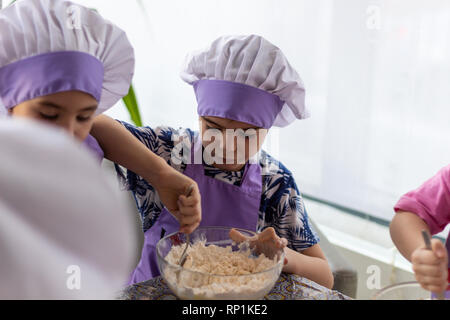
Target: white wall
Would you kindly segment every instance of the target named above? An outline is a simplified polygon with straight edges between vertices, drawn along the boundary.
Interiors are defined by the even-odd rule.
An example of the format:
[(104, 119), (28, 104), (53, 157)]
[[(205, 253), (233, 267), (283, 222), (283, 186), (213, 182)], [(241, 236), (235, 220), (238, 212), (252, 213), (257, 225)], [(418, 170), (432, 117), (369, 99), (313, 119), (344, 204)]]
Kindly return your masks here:
[[(126, 30), (136, 50), (136, 73), (134, 81), (145, 124), (153, 126), (162, 124), (197, 128), (196, 103), (192, 89), (179, 78), (180, 67), (187, 53), (206, 46), (217, 37), (223, 34), (257, 33), (266, 37), (280, 47), (303, 78), (307, 89), (307, 101), (312, 113), (312, 118), (292, 125), (274, 136), (280, 143), (271, 149), (295, 174), (302, 192), (387, 219), (391, 218), (393, 205), (400, 195), (416, 187), (450, 161), (450, 107), (450, 2), (446, 0), (339, 0), (286, 0), (278, 1), (272, 0), (222, 1), (218, 0), (166, 1), (81, 0), (77, 2), (96, 8), (102, 14)], [(107, 113), (121, 119), (130, 119), (121, 104)]]

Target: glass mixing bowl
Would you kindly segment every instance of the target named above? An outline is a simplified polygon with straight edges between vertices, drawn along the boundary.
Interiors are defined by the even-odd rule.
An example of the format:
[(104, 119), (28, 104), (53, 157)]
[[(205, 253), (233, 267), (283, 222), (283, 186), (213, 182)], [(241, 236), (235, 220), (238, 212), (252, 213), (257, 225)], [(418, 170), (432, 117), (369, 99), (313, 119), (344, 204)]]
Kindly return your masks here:
[[(373, 298), (375, 300), (432, 300), (437, 298), (429, 291), (423, 289), (417, 281), (412, 281), (408, 282), (404, 282), (388, 286), (382, 289), (375, 294)], [(450, 299), (447, 292), (446, 300)]]
[[(278, 279), (284, 264), (285, 253), (283, 249), (278, 250), (274, 256), (276, 263), (266, 270), (255, 273), (240, 275), (222, 275), (189, 270), (186, 266), (182, 267), (177, 264), (171, 263), (165, 258), (173, 247), (181, 245), (184, 249), (186, 239), (185, 234), (178, 232), (167, 235), (157, 243), (156, 249), (159, 269), (162, 276), (169, 287), (180, 299), (192, 300), (196, 299), (215, 300), (249, 300), (262, 299), (273, 287)], [(191, 235), (191, 244), (202, 239), (206, 241), (205, 246), (214, 245), (222, 247), (231, 246), (233, 252), (241, 249), (229, 238), (230, 227), (198, 227)], [(234, 228), (246, 236), (254, 236), (255, 232)], [(250, 258), (256, 258), (257, 256), (253, 250)]]

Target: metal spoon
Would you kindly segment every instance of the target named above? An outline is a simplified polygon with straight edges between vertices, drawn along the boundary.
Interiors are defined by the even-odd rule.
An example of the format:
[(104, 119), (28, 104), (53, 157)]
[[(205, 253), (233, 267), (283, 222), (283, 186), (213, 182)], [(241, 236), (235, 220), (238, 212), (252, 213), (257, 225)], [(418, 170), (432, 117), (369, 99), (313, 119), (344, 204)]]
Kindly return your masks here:
[[(179, 265), (182, 267), (185, 263), (187, 258), (187, 249), (190, 243), (190, 234), (187, 234), (186, 237), (186, 245), (182, 254), (179, 261)], [(194, 185), (191, 185), (186, 192), (186, 197), (189, 197), (191, 194), (194, 187)]]
[[(422, 229), (422, 234), (425, 244), (427, 250), (432, 250), (431, 241), (431, 237), (428, 231), (424, 229), (423, 231)], [(438, 300), (444, 300), (445, 298), (444, 294), (442, 293), (437, 293), (436, 296)]]

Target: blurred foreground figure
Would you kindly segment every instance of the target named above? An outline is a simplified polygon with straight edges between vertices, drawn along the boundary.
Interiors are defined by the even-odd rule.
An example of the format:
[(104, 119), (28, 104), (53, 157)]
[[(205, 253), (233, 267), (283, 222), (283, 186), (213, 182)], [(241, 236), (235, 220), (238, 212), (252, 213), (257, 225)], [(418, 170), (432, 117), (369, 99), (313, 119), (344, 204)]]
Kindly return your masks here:
[(124, 201), (115, 184), (104, 176), (96, 161), (83, 146), (70, 137), (61, 129), (45, 127), (29, 120), (0, 119), (0, 299), (107, 299), (114, 298), (127, 281), (128, 274), (133, 267), (133, 250), (136, 245), (133, 233), (133, 224)]

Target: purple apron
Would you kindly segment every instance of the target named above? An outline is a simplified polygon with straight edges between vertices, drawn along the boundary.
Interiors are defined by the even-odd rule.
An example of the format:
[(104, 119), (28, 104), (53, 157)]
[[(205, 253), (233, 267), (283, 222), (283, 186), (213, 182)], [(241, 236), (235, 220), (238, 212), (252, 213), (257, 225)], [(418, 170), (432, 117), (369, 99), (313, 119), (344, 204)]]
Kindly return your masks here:
[[(446, 245), (448, 260), (448, 275), (447, 282), (450, 283), (450, 233), (447, 238)], [(447, 288), (446, 292), (444, 293), (445, 297), (445, 298), (450, 300), (450, 284)], [(432, 297), (435, 298), (436, 298), (436, 296), (433, 292)]]
[[(241, 183), (240, 187), (205, 175), (203, 164), (194, 164), (194, 154), (202, 150), (202, 145), (201, 140), (197, 139), (191, 151), (191, 164), (187, 164), (184, 174), (197, 182), (201, 194), (202, 208), (202, 220), (199, 226), (224, 226), (240, 228), (256, 231), (261, 198), (262, 186), (261, 169), (259, 164), (251, 164), (247, 161)], [(160, 275), (157, 264), (156, 249), (156, 245), (162, 236), (175, 232), (179, 230), (179, 224), (175, 218), (164, 208), (154, 225), (148, 230), (144, 234), (145, 239), (142, 251), (141, 259), (136, 268), (130, 277), (129, 284), (141, 282)]]
[(89, 135), (88, 135), (86, 139), (83, 141), (83, 145), (88, 148), (100, 163), (101, 163), (104, 157), (104, 153), (96, 139), (93, 136)]
[(447, 281), (449, 284), (449, 285), (445, 294), (445, 297), (450, 300), (450, 235), (448, 235), (446, 243), (447, 252), (448, 260), (448, 276)]

